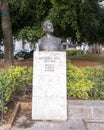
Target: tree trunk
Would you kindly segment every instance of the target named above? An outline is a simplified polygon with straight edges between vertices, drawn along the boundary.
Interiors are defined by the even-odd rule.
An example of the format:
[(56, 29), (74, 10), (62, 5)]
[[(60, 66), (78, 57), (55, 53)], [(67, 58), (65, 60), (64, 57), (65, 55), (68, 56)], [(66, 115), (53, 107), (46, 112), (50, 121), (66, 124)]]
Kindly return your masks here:
[(7, 70), (9, 66), (13, 65), (13, 58), (14, 60), (13, 55), (13, 41), (12, 34), (11, 21), (10, 17), (9, 10), (8, 0), (1, 0), (1, 10), (2, 18), (1, 22), (2, 26), (3, 40), (5, 53), (4, 60), (4, 65)]

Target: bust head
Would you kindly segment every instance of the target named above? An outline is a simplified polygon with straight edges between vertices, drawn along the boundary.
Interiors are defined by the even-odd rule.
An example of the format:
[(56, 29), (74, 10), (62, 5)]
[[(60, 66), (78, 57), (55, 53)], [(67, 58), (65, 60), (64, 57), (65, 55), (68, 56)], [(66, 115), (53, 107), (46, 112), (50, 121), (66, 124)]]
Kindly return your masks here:
[(62, 39), (57, 37), (53, 36), (53, 34), (52, 34), (54, 30), (52, 22), (50, 20), (46, 20), (48, 21), (44, 22), (43, 26), (43, 30), (46, 34), (46, 35), (38, 40), (38, 49), (36, 50), (43, 51), (61, 51), (62, 50), (62, 46), (61, 42), (62, 44)]
[(54, 31), (53, 25), (51, 21), (50, 20), (46, 20), (48, 21), (44, 22), (43, 27), (43, 31), (47, 33), (53, 33)]

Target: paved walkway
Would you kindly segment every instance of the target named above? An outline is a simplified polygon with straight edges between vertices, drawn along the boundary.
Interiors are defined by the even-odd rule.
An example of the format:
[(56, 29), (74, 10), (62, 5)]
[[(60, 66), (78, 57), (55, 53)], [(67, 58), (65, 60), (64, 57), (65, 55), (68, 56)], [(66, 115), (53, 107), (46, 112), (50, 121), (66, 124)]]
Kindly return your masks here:
[(13, 126), (11, 130), (104, 130), (104, 123), (102, 122), (86, 122), (80, 119), (70, 119), (65, 122), (49, 121), (35, 121), (31, 123), (26, 117), (23, 116), (19, 118), (16, 123), (15, 126)]
[(102, 122), (103, 123), (99, 122), (86, 122), (80, 119), (70, 119), (65, 122), (49, 121), (36, 121), (32, 123), (29, 121), (28, 120), (26, 117), (22, 116), (22, 117), (18, 119), (15, 125), (15, 126), (12, 127), (12, 130), (104, 130), (104, 123)]
[[(21, 117), (25, 120), (23, 121), (20, 119), (18, 119), (17, 124), (11, 129), (14, 130), (88, 130), (85, 125), (83, 121), (81, 120), (75, 119), (77, 120), (74, 119), (68, 120), (65, 122), (61, 122), (53, 121), (55, 122), (51, 121), (39, 121), (33, 122), (35, 123), (30, 125), (28, 121), (23, 117)], [(25, 126), (27, 125), (22, 122), (24, 122), (26, 123), (27, 121), (28, 126)], [(24, 126), (21, 124), (22, 123), (25, 125)], [(23, 128), (23, 127), (27, 127), (28, 128)]]
[(30, 121), (26, 115), (23, 115), (18, 118), (15, 123), (13, 127), (12, 126), (12, 130), (104, 130), (104, 101), (74, 101), (70, 100), (72, 101), (68, 101), (68, 120), (64, 122), (60, 121)]

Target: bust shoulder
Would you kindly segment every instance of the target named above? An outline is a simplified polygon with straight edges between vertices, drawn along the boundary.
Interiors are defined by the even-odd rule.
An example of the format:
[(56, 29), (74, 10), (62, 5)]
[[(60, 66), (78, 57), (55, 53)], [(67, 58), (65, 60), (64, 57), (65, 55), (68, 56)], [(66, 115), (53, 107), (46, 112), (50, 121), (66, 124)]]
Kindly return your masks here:
[(62, 39), (58, 37), (53, 37), (55, 41), (59, 42), (58, 43), (62, 41)]

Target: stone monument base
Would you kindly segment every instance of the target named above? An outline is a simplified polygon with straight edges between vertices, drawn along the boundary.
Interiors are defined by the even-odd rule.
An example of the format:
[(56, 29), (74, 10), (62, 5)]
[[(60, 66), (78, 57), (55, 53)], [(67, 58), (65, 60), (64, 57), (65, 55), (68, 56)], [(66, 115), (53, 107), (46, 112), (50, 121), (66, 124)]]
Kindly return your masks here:
[(33, 87), (32, 106), (32, 119), (35, 120), (67, 120), (67, 100), (66, 81), (66, 53), (64, 52), (48, 52), (44, 51), (46, 52), (35, 52), (34, 55), (33, 75)]

